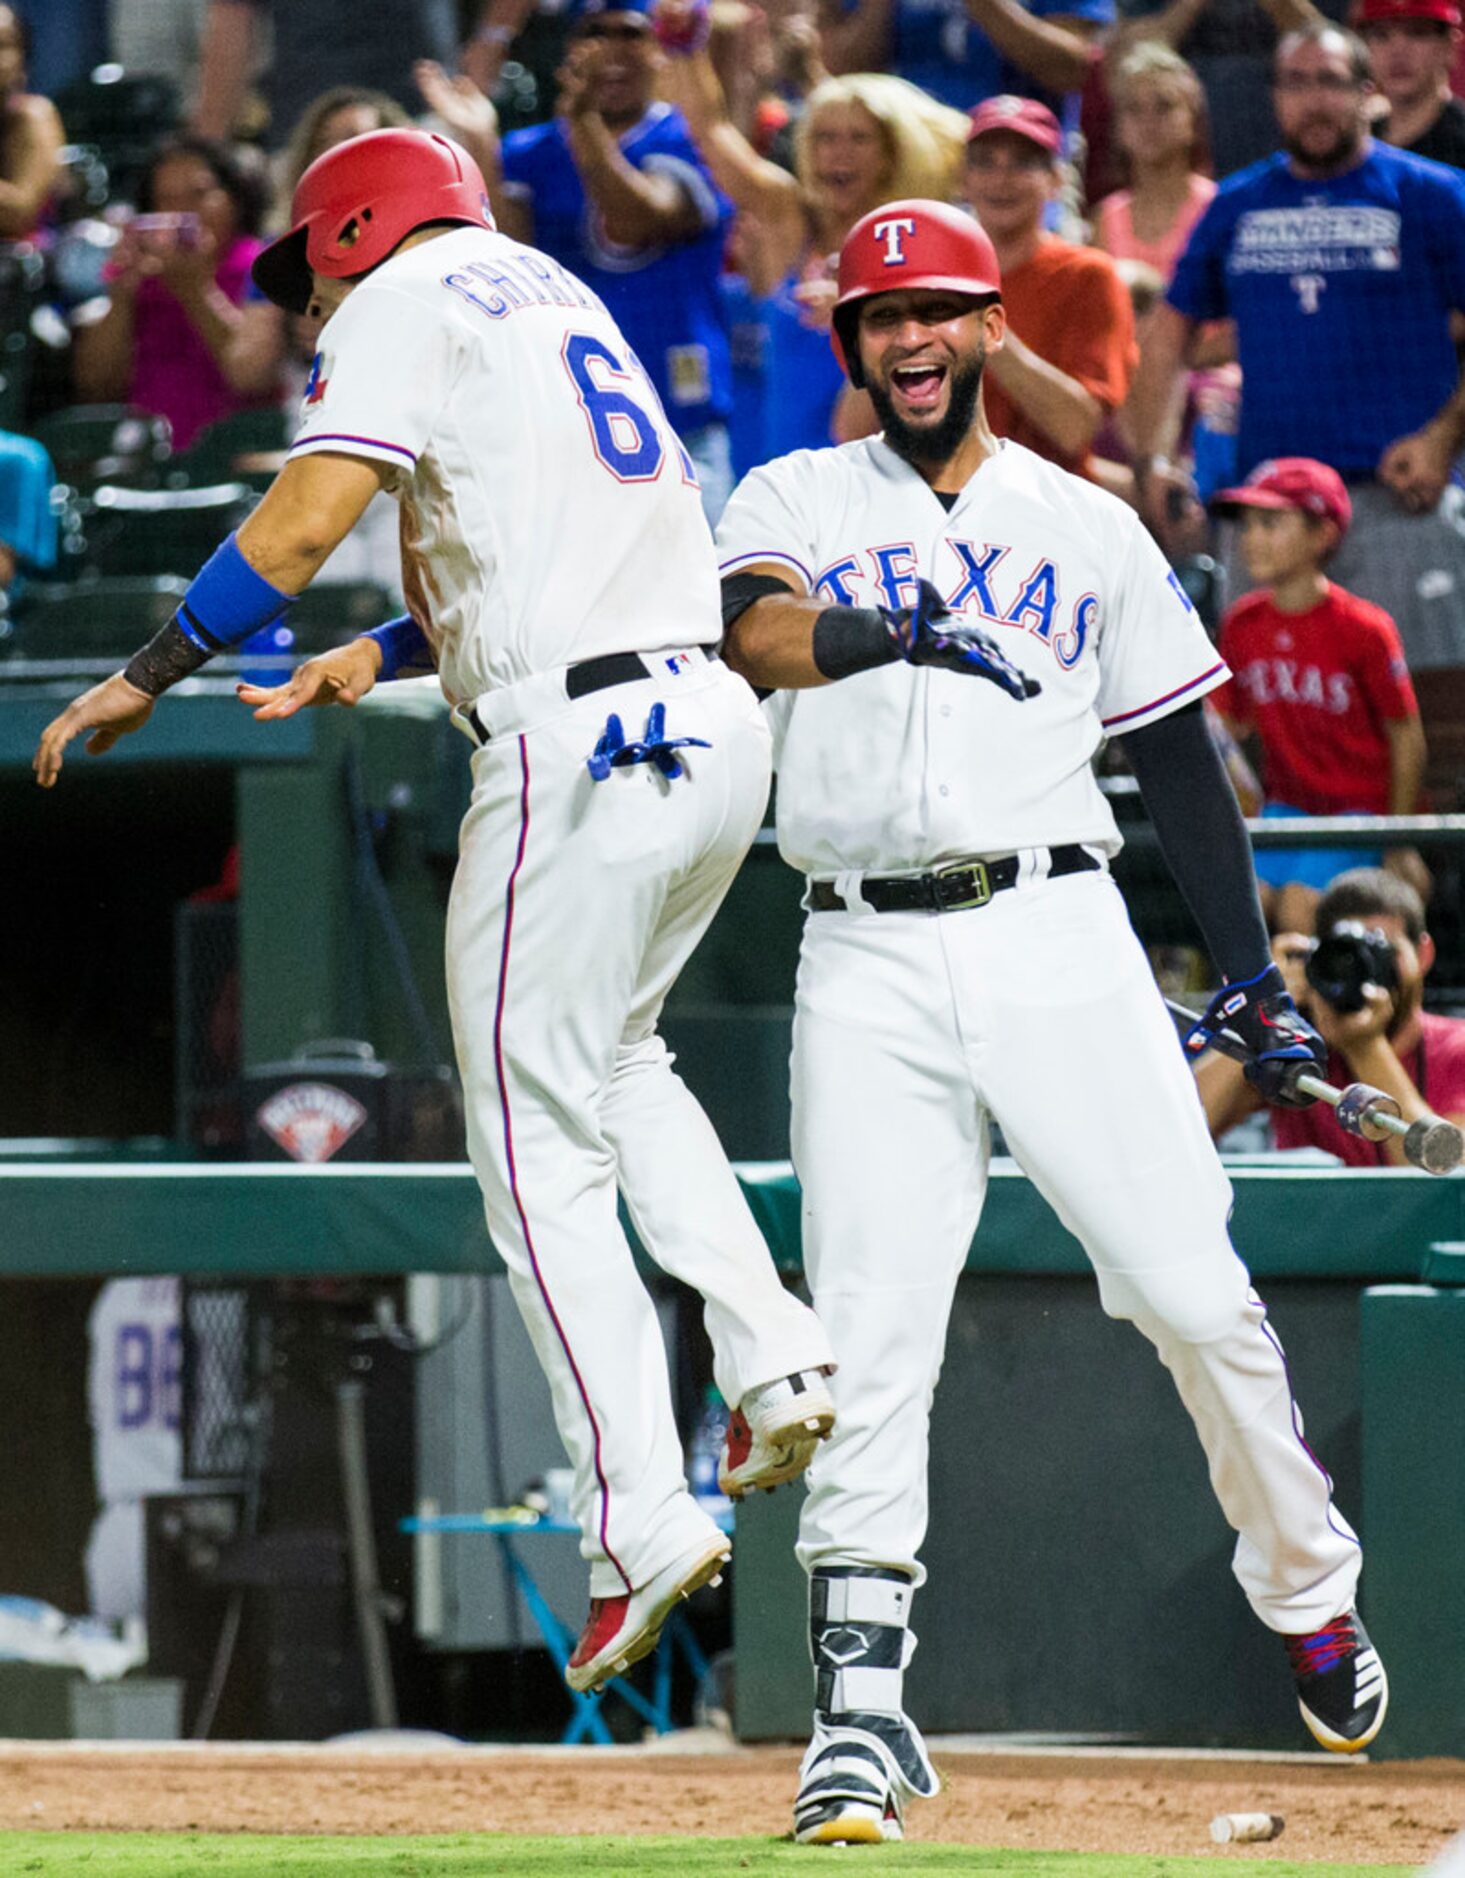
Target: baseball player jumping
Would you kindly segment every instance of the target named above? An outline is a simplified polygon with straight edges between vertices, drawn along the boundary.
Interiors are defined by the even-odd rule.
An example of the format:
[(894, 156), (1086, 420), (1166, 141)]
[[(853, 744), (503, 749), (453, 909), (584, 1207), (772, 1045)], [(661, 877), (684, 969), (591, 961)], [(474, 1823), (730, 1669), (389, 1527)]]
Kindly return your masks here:
[(715, 1578), (729, 1554), (725, 1536), (687, 1492), (659, 1324), (616, 1218), (618, 1183), (642, 1240), (662, 1267), (702, 1292), (719, 1388), (735, 1407), (721, 1477), (733, 1495), (795, 1477), (833, 1423), (830, 1345), (816, 1317), (783, 1288), (708, 1121), (676, 1075), (655, 1027), (664, 998), (720, 903), (761, 820), (769, 783), (770, 737), (750, 688), (711, 652), (720, 638), (715, 563), (692, 468), (639, 364), (597, 297), (555, 261), (494, 231), (478, 169), (444, 137), (395, 129), (358, 137), (319, 158), (296, 189), (291, 230), (256, 260), (255, 280), (282, 307), (327, 312), (296, 443), (259, 508), (193, 581), (173, 620), (118, 673), (76, 701), (44, 731), (34, 765), (42, 786), (55, 784), (67, 743), (88, 731), (94, 753), (144, 725), (158, 695), (217, 653), (280, 618), (382, 487), (400, 500), (407, 616), (301, 666), (286, 687), (239, 689), (264, 720), (334, 700), (351, 705), (380, 680), (433, 665), (476, 752), (446, 933), (448, 986), (473, 1159), (491, 1230), (551, 1387), (558, 1427), (575, 1468), (574, 1508), (590, 1568), (591, 1610), (567, 1672), (575, 1689), (593, 1689), (651, 1649), (676, 1600)]
[[(1104, 1310), (1135, 1323), (1157, 1348), (1195, 1424), (1223, 1512), (1237, 1533), (1234, 1571), (1257, 1616), (1284, 1639), (1306, 1723), (1325, 1747), (1353, 1752), (1373, 1740), (1385, 1716), (1385, 1675), (1353, 1608), (1360, 1549), (1301, 1433), (1282, 1350), (1228, 1237), (1229, 1186), (1211, 1146), (1192, 1078), (1106, 865), (1121, 840), (1090, 763), (1105, 737), (1122, 736), (1169, 864), (1227, 981), (1200, 1028), (1225, 1022), (1252, 1046), (1251, 1079), (1270, 1100), (1293, 1100), (1293, 1078), (1325, 1057), (1271, 964), (1244, 827), (1204, 726), (1199, 700), (1228, 676), (1184, 594), (1134, 513), (1106, 493), (990, 432), (980, 396), (983, 364), (1004, 342), (995, 254), (975, 222), (932, 201), (890, 203), (855, 225), (841, 252), (834, 338), (850, 379), (874, 400), (883, 435), (839, 448), (794, 453), (748, 475), (719, 527), (727, 660), (774, 697), (780, 851), (809, 881), (796, 1002), (792, 1145), (804, 1193), (804, 1248), (816, 1304), (840, 1354), (837, 1431), (811, 1467), (798, 1547), (810, 1578), (816, 1712), (794, 1816), (799, 1841), (825, 1843), (900, 1838), (904, 1800), (938, 1784), (901, 1690), (926, 1517), (928, 1420), (954, 1288), (983, 1206), (990, 1120), (1095, 1265)], [(955, 627), (986, 631), (1031, 683), (957, 683), (932, 654)]]

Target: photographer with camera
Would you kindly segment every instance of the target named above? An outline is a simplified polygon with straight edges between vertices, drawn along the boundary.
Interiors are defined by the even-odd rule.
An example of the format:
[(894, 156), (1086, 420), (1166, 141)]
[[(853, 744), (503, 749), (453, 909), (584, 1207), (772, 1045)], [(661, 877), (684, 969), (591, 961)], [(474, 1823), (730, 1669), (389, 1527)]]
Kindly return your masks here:
[[(1434, 1114), (1465, 1127), (1465, 1021), (1424, 1011), (1422, 987), (1436, 957), (1419, 894), (1408, 883), (1382, 868), (1354, 868), (1333, 879), (1317, 905), (1317, 940), (1291, 932), (1276, 937), (1272, 953), (1296, 1002), (1330, 1047), (1326, 1079), (1338, 1085), (1364, 1081), (1394, 1098), (1406, 1123)], [(1319, 1103), (1304, 1109), (1274, 1108), (1269, 1119), (1275, 1148), (1320, 1147), (1352, 1166), (1405, 1165), (1400, 1139), (1371, 1143), (1343, 1131), (1329, 1106)], [(1212, 1136), (1219, 1138), (1263, 1105), (1238, 1065), (1212, 1053), (1199, 1064), (1197, 1082)]]

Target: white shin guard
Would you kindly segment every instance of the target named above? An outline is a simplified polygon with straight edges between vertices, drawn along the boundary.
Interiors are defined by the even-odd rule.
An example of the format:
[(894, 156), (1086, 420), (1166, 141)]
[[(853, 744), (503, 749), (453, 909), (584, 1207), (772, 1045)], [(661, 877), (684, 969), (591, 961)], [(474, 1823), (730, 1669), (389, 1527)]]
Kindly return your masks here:
[(907, 1625), (914, 1591), (907, 1574), (877, 1567), (816, 1567), (810, 1584), (810, 1635), (815, 1674), (814, 1733), (803, 1761), (796, 1809), (796, 1836), (804, 1838), (852, 1813), (869, 1816), (873, 1825), (884, 1819), (883, 1838), (897, 1838), (906, 1797), (932, 1797), (940, 1786), (919, 1731), (903, 1711), (903, 1675), (917, 1642)]

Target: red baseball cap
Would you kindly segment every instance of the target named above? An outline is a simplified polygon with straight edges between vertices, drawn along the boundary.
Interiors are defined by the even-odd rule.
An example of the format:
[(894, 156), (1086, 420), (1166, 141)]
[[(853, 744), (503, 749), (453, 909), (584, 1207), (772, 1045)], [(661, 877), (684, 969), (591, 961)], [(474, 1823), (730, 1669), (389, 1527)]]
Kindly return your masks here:
[(1061, 128), (1054, 114), (1039, 101), (1004, 93), (986, 100), (969, 111), (970, 125), (967, 135), (968, 143), (979, 137), (997, 131), (1007, 131), (1037, 145), (1050, 155), (1055, 156), (1061, 151), (1063, 139)]
[(1246, 507), (1280, 510), (1293, 509), (1334, 523), (1342, 536), (1350, 526), (1352, 515), (1351, 501), (1342, 479), (1333, 468), (1317, 460), (1300, 456), (1268, 460), (1255, 467), (1243, 485), (1220, 491), (1212, 500), (1211, 508), (1222, 515)]
[(1371, 25), (1413, 20), (1430, 21), (1458, 30), (1462, 24), (1461, 9), (1456, 0), (1357, 0), (1351, 15), (1351, 24), (1356, 30)]

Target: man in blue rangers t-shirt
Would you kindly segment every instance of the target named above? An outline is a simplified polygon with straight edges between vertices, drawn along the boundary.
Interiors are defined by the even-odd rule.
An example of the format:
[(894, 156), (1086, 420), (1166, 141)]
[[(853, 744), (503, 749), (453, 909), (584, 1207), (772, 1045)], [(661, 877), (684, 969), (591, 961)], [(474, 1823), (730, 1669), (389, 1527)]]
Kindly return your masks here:
[(679, 112), (653, 99), (660, 54), (641, 0), (582, 0), (563, 67), (555, 120), (504, 137), (501, 178), (485, 171), (497, 220), (505, 231), (551, 254), (598, 294), (637, 352), (697, 470), (709, 522), (715, 523), (733, 486), (727, 422), (733, 404), (729, 342), (719, 294), (720, 259), (733, 206), (712, 185)]
[(1355, 526), (1329, 568), (1329, 577), (1388, 610), (1399, 625), (1411, 671), (1465, 666), (1465, 495), (1453, 463), (1465, 439), (1465, 406), (1450, 317), (1465, 306), (1465, 180), (1460, 173), (1372, 141), (1365, 111), (1372, 88), (1366, 47), (1352, 34), (1322, 23), (1289, 35), (1278, 48), (1272, 96), (1284, 150), (1222, 182), (1177, 265), (1165, 306), (1156, 310), (1130, 400), (1142, 510), (1162, 540), (1176, 475), (1162, 453), (1174, 436), (1177, 381), (1193, 329), (1201, 322), (1232, 317), (1243, 378), (1237, 479), (1268, 458), (1305, 455), (1330, 464), (1350, 483)]

